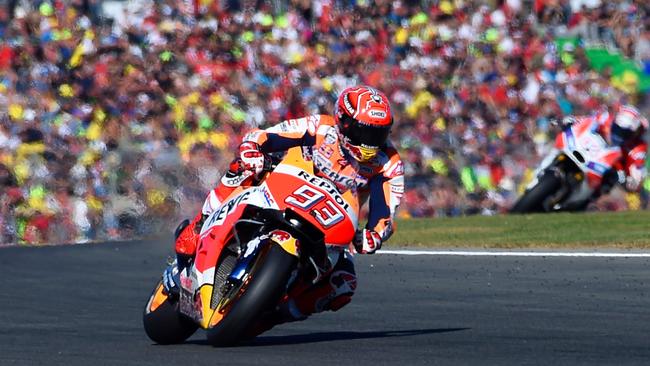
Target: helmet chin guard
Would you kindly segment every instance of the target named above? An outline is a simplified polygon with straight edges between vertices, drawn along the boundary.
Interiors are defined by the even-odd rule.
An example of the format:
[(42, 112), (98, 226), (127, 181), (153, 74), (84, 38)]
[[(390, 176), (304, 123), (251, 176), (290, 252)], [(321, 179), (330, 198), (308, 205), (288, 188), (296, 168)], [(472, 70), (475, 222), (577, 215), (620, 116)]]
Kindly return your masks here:
[(365, 162), (369, 161), (375, 157), (378, 153), (380, 149), (379, 147), (372, 147), (364, 145), (358, 146), (351, 143), (349, 138), (342, 136), (341, 141), (341, 145), (346, 152), (356, 160), (360, 162)]

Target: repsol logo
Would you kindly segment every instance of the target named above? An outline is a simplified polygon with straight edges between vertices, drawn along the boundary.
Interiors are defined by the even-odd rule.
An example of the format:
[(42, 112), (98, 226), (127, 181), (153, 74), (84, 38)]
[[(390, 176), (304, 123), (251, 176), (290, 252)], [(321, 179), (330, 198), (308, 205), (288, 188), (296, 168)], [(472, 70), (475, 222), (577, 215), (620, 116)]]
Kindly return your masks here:
[(336, 187), (329, 182), (323, 179), (318, 178), (311, 175), (304, 171), (300, 171), (298, 174), (299, 177), (312, 184), (318, 187), (323, 189), (331, 195), (331, 196), (336, 202), (338, 204), (346, 210), (349, 208), (349, 204), (341, 197)]

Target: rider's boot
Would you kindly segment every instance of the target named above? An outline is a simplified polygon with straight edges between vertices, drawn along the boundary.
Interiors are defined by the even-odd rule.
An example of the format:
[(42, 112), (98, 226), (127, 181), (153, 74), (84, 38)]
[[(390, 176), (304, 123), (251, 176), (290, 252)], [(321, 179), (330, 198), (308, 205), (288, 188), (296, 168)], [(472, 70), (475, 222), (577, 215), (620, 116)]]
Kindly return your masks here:
[(348, 253), (340, 253), (338, 258), (335, 262), (334, 266), (330, 272), (314, 284), (304, 279), (298, 279), (290, 288), (288, 294), (288, 303), (287, 308), (292, 316), (297, 319), (304, 318), (312, 314), (327, 311), (337, 311), (351, 301), (357, 285), (357, 279), (352, 258)]

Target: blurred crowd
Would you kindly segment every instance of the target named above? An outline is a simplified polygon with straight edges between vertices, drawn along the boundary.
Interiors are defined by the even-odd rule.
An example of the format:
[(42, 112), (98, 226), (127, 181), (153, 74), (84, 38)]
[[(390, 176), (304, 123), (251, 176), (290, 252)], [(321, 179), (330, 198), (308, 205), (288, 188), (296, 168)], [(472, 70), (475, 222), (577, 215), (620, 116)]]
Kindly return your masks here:
[[(552, 121), (568, 114), (583, 114), (622, 102), (634, 103), (647, 113), (650, 96), (636, 88), (636, 80), (614, 80), (609, 70), (591, 71), (584, 48), (598, 44), (620, 52), (650, 73), (650, 5), (647, 1), (515, 0), (484, 1), (462, 0), (417, 1), (325, 0), (255, 1), (184, 0), (111, 2), (111, 7), (98, 0), (7, 1), (0, 4), (0, 243), (79, 242), (169, 232), (180, 218), (194, 216), (209, 189), (214, 186), (243, 134), (254, 127), (265, 127), (283, 120), (315, 113), (332, 113), (336, 93), (349, 85), (362, 83), (377, 87), (390, 97), (397, 121), (391, 138), (404, 159), (408, 187), (400, 215), (408, 217), (503, 213), (514, 201), (557, 132)], [(598, 202), (592, 209), (647, 208), (648, 181), (641, 195), (618, 192)], [(572, 37), (580, 42), (557, 42), (561, 37)]]

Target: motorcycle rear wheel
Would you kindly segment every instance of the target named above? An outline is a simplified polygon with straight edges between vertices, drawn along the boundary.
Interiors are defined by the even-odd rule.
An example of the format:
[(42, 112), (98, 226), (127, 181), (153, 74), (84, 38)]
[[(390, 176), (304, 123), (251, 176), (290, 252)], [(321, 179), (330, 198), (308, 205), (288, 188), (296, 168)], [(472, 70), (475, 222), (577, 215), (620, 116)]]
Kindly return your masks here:
[(550, 173), (545, 173), (539, 180), (537, 184), (531, 189), (526, 191), (522, 197), (517, 201), (515, 205), (511, 208), (510, 213), (521, 214), (546, 211), (544, 209), (544, 204), (545, 200), (559, 189), (561, 185), (561, 179), (554, 174)]
[(198, 325), (190, 319), (180, 314), (178, 301), (171, 300), (163, 291), (163, 285), (160, 281), (152, 293), (144, 310), (143, 317), (143, 323), (146, 334), (154, 342), (164, 345), (182, 343), (193, 334), (198, 329)]
[(250, 274), (250, 280), (242, 291), (238, 298), (233, 300), (222, 320), (213, 327), (207, 330), (207, 341), (214, 346), (231, 346), (243, 339), (248, 331), (265, 311), (270, 310), (277, 304), (284, 293), (290, 276), (297, 263), (297, 258), (275, 244), (271, 244), (268, 249), (260, 254), (255, 265)]

